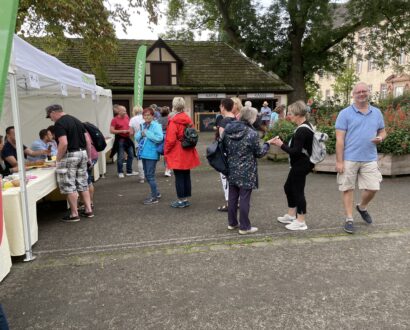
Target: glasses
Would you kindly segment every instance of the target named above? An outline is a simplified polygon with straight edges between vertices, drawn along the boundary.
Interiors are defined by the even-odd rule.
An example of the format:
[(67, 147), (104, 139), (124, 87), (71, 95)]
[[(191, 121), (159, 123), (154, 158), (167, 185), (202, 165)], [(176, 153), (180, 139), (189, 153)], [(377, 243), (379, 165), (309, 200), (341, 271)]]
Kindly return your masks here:
[(355, 94), (364, 94), (368, 93), (368, 90), (359, 90), (361, 91), (356, 91)]

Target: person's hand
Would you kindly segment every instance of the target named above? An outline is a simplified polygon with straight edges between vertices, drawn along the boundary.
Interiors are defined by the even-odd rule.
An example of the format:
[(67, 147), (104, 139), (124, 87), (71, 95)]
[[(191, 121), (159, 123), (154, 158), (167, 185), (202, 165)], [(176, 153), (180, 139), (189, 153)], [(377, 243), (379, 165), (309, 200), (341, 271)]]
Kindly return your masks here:
[(278, 146), (279, 147), (281, 147), (283, 143), (283, 141), (278, 137), (280, 136), (277, 136), (267, 141), (267, 143)]
[(373, 143), (378, 144), (382, 142), (383, 140), (381, 136), (377, 136), (371, 140)]
[(341, 162), (336, 162), (336, 164), (335, 168), (337, 173), (343, 173), (344, 171), (344, 163), (343, 161)]

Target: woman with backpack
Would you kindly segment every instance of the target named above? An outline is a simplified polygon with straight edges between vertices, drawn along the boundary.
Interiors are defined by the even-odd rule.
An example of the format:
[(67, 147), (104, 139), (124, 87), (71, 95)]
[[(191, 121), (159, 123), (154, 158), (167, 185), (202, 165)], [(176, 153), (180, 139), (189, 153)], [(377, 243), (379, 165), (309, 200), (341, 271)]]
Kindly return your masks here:
[(188, 199), (191, 195), (191, 185), (190, 170), (200, 165), (200, 161), (198, 153), (195, 146), (186, 146), (184, 139), (184, 134), (187, 127), (192, 127), (193, 123), (189, 116), (185, 112), (185, 100), (181, 97), (175, 97), (172, 102), (172, 112), (175, 113), (172, 117), (169, 117), (164, 148), (164, 157), (168, 168), (173, 170), (175, 178), (175, 183), (177, 195), (177, 200), (171, 203), (170, 207), (177, 208), (184, 208), (191, 205)]
[(291, 168), (284, 186), (284, 190), (287, 198), (288, 206), (288, 213), (277, 218), (278, 221), (285, 224), (288, 230), (305, 230), (308, 228), (305, 222), (306, 206), (306, 201), (304, 192), (306, 180), (306, 176), (313, 170), (314, 164), (310, 161), (314, 132), (306, 126), (312, 128), (307, 119), (307, 105), (302, 101), (298, 101), (288, 106), (288, 115), (290, 120), (297, 125), (292, 138), (288, 144), (284, 143), (279, 137), (275, 137), (267, 142), (277, 146), (289, 154)]

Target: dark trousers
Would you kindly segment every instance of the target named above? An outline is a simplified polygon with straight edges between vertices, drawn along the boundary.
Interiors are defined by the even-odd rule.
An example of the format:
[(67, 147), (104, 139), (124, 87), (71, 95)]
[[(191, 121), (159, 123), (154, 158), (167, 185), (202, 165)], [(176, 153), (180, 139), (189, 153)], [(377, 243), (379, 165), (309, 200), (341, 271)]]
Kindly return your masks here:
[(228, 222), (230, 226), (237, 226), (238, 224), (237, 212), (238, 206), (238, 198), (240, 203), (239, 208), (239, 212), (240, 216), (239, 218), (240, 230), (248, 230), (252, 227), (249, 219), (250, 201), (252, 189), (246, 189), (233, 185), (229, 185), (228, 215)]
[(308, 161), (302, 161), (292, 167), (289, 173), (286, 181), (284, 186), (284, 190), (286, 195), (289, 208), (296, 208), (297, 214), (306, 214), (306, 201), (304, 192), (306, 181), (306, 176), (310, 173), (314, 166), (313, 164)]
[(180, 170), (174, 169), (175, 181), (177, 196), (179, 199), (183, 199), (189, 197), (191, 197), (191, 185), (190, 170)]
[(9, 329), (8, 324), (5, 313), (4, 312), (1, 303), (0, 305), (0, 330), (7, 330)]
[(157, 198), (158, 192), (158, 190), (155, 177), (155, 172), (156, 168), (157, 160), (146, 159), (142, 159), (144, 174), (145, 177), (150, 187), (151, 191), (151, 197), (153, 198)]

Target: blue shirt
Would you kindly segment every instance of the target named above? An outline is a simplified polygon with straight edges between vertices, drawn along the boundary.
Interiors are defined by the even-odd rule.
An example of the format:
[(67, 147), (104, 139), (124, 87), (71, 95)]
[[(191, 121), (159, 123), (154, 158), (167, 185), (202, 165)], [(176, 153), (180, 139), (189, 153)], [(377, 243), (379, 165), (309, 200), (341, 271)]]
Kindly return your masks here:
[(377, 136), (379, 130), (384, 129), (384, 121), (382, 113), (379, 109), (369, 105), (367, 113), (362, 113), (352, 105), (340, 111), (335, 126), (336, 130), (346, 131), (344, 146), (344, 160), (362, 162), (377, 161), (377, 145), (371, 141)]
[[(33, 142), (31, 146), (31, 150), (35, 151), (42, 150), (47, 150), (49, 145), (40, 139), (38, 139)], [(38, 156), (29, 156), (26, 158), (30, 161), (44, 160), (48, 156), (44, 155), (40, 155)]]
[(262, 117), (261, 119), (265, 121), (270, 121), (271, 117), (271, 109), (268, 107), (262, 107), (260, 112)]

